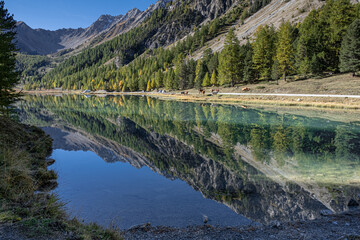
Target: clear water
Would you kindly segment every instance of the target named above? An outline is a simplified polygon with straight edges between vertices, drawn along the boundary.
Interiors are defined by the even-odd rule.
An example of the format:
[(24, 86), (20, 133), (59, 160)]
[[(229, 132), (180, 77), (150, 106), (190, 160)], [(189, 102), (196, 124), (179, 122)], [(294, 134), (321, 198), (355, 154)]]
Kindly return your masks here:
[(153, 225), (166, 225), (178, 227), (192, 225), (201, 225), (205, 215), (209, 218), (209, 224), (234, 226), (251, 224), (251, 221), (235, 213), (227, 207), (221, 204), (203, 197), (200, 192), (196, 191), (183, 181), (179, 180), (170, 180), (152, 171), (147, 167), (139, 169), (133, 167), (129, 164), (120, 162), (108, 163), (92, 152), (56, 150), (52, 156), (57, 162), (51, 167), (60, 174), (58, 180), (59, 186), (55, 192), (60, 196), (64, 202), (68, 202), (67, 207), (72, 216), (79, 216), (87, 222), (96, 222), (106, 227), (113, 225), (126, 229), (133, 226), (149, 222)]
[(54, 140), (53, 158), (57, 161), (52, 167), (59, 174), (59, 186), (55, 191), (67, 204), (68, 213), (90, 222), (96, 222), (104, 226), (114, 225), (125, 228), (149, 222), (153, 225), (183, 226), (203, 224), (203, 220), (206, 215), (210, 224), (228, 226), (284, 221), (314, 219), (320, 216), (320, 211), (327, 209), (336, 212), (347, 210), (350, 200), (360, 201), (360, 123), (357, 112), (291, 111), (257, 108), (244, 108), (235, 106), (165, 101), (147, 97), (128, 96), (104, 97), (65, 96), (27, 96), (19, 108), (22, 121), (42, 127)]

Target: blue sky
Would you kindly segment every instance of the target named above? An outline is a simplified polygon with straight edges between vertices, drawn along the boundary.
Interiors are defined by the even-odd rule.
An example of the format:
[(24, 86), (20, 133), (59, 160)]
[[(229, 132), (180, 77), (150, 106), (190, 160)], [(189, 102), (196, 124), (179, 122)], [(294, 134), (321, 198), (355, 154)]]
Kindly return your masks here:
[(156, 0), (78, 0), (5, 0), (5, 6), (17, 21), (23, 21), (31, 27), (34, 28), (42, 28), (52, 30), (63, 28), (70, 28), (87, 27), (91, 25), (100, 15), (104, 14), (117, 15), (124, 14), (131, 9), (135, 8), (135, 7), (141, 10), (145, 10), (149, 5), (156, 2)]

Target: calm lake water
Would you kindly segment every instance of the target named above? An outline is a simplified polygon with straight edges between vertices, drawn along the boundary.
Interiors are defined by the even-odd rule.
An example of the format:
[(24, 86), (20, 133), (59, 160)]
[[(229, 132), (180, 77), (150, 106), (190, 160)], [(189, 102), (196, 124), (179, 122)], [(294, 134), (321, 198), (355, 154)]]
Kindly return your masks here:
[(212, 225), (233, 226), (270, 223), (276, 221), (305, 220), (318, 218), (322, 210), (343, 211), (351, 207), (348, 203), (360, 200), (360, 123), (353, 112), (289, 111), (283, 109), (245, 108), (235, 106), (165, 101), (147, 97), (128, 96), (91, 97), (71, 95), (57, 96), (26, 96), (20, 107), (21, 121), (42, 127), (53, 139), (54, 152), (52, 157), (57, 161), (51, 168), (57, 172), (59, 187), (53, 191), (65, 202), (70, 215), (79, 217), (87, 222), (96, 222), (106, 227), (112, 225), (123, 229), (149, 222), (153, 225), (163, 225), (181, 227), (191, 225), (201, 225), (206, 217)]

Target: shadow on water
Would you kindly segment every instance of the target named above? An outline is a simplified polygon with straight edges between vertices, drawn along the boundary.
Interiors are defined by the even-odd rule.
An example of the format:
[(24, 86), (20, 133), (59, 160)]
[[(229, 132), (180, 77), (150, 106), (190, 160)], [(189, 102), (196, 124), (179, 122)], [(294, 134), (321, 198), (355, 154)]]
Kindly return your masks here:
[(349, 202), (358, 201), (360, 190), (360, 122), (346, 123), (313, 117), (265, 111), (260, 109), (246, 109), (230, 106), (164, 101), (148, 97), (124, 96), (93, 97), (89, 98), (73, 95), (65, 95), (60, 97), (50, 96), (27, 96), (20, 107), (22, 121), (40, 126), (54, 138), (54, 149), (62, 149), (70, 151), (93, 151), (107, 162), (126, 162), (137, 168), (146, 167), (169, 179), (180, 179), (207, 198), (224, 204), (236, 212), (254, 221), (267, 224), (275, 220), (284, 221), (313, 219), (320, 216), (320, 211), (326, 209), (336, 212), (347, 210)]

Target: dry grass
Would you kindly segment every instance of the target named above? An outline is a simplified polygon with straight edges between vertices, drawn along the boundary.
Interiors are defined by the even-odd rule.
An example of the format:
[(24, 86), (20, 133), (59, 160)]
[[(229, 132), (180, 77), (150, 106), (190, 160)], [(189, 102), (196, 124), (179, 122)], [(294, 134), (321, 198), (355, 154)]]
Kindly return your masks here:
[(200, 95), (196, 89), (189, 90), (189, 95), (181, 95), (179, 91), (174, 91), (172, 95), (152, 94), (154, 96), (166, 99), (173, 99), (183, 101), (193, 101), (217, 103), (240, 104), (246, 104), (288, 106), (308, 107), (317, 108), (350, 109), (360, 109), (360, 99), (352, 98), (310, 97), (291, 97), (269, 96), (260, 95), (258, 96), (224, 96), (226, 95), (210, 96), (211, 89), (217, 88), (223, 93), (243, 93), (242, 88), (246, 87), (250, 89), (249, 93), (258, 93), (293, 94), (320, 94), (343, 95), (360, 95), (360, 78), (354, 77), (350, 74), (342, 74), (319, 79), (311, 79), (286, 82), (283, 80), (278, 81), (278, 86), (275, 81), (269, 82), (265, 82), (254, 84), (239, 85), (232, 88), (225, 88), (221, 87), (205, 88), (207, 95)]
[[(319, 79), (313, 79), (301, 80), (289, 82), (285, 82), (284, 80), (280, 80), (278, 85), (276, 85), (276, 82), (265, 82), (258, 84), (254, 84), (244, 85), (244, 87), (248, 87), (252, 90), (249, 92), (260, 93), (281, 93), (304, 94), (323, 94), (346, 95), (360, 95), (360, 77), (352, 77), (352, 74), (341, 74), (339, 75), (334, 75)], [(231, 92), (240, 92), (241, 89), (232, 89)]]
[[(122, 239), (118, 231), (111, 229), (105, 229), (93, 224), (85, 225), (74, 219), (69, 221), (63, 208), (64, 204), (60, 202), (57, 196), (48, 192), (51, 188), (55, 186), (54, 181), (57, 177), (55, 172), (47, 170), (46, 158), (51, 154), (52, 148), (52, 140), (41, 129), (20, 124), (12, 120), (0, 115), (0, 224), (5, 223), (10, 224), (15, 230), (20, 229), (26, 237), (37, 239), (68, 239), (67, 232), (72, 232), (74, 239)], [(14, 235), (11, 239), (28, 239), (21, 236)], [(41, 192), (35, 194), (38, 190)]]

